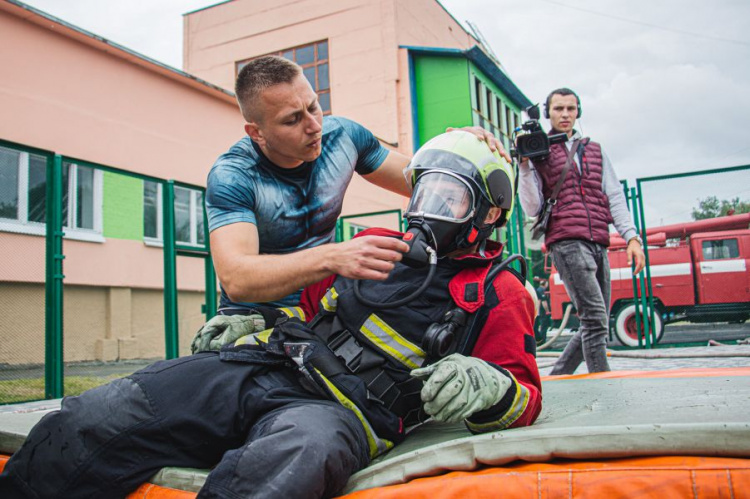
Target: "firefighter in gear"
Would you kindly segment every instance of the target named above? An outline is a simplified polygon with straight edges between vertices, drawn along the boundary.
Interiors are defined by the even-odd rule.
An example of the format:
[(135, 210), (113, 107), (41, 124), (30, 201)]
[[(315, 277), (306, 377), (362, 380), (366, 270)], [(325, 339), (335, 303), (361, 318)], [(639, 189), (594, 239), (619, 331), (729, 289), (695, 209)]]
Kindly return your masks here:
[[(474, 136), (465, 141), (463, 132), (452, 132), (435, 138), (420, 150), (409, 173), (414, 186), (407, 234), (372, 228), (363, 233), (422, 240), (439, 258), (435, 265), (396, 265), (386, 281), (361, 281), (360, 295), (375, 306), (364, 304), (354, 293), (356, 281), (335, 276), (304, 289), (299, 309), (259, 309), (253, 318), (240, 321), (236, 331), (221, 338), (231, 328), (225, 320), (203, 328), (195, 342), (196, 350), (211, 349), (245, 329), (251, 332), (220, 349), (156, 363), (127, 377), (63, 401), (62, 408), (42, 419), (0, 475), (0, 497), (123, 497), (164, 466), (213, 468), (197, 497), (329, 497), (341, 490), (349, 476), (404, 439), (407, 429), (432, 417), (442, 421), (463, 421), (472, 433), (531, 425), (541, 411), (541, 384), (535, 360), (533, 301), (516, 274), (506, 270), (487, 280), (503, 249), (500, 244), (486, 239), (492, 228), (507, 221), (513, 200), (513, 170)], [(381, 303), (404, 302), (388, 309), (376, 305)], [(429, 286), (422, 286), (431, 272)]]

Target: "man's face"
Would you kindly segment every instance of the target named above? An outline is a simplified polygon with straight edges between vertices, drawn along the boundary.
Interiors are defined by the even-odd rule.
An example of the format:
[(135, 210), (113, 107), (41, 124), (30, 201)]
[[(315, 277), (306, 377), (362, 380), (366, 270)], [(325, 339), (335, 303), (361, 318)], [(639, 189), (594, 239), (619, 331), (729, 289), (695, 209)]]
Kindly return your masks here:
[(578, 112), (577, 109), (577, 100), (575, 95), (567, 95), (553, 94), (548, 108), (552, 128), (558, 132), (566, 133), (571, 136)]
[(258, 119), (245, 125), (246, 132), (258, 144), (269, 159), (278, 166), (284, 168), (293, 168), (303, 163), (315, 160), (321, 153), (321, 142), (323, 117), (317, 96), (304, 76), (300, 74), (290, 84), (280, 84), (268, 88), (259, 95)]

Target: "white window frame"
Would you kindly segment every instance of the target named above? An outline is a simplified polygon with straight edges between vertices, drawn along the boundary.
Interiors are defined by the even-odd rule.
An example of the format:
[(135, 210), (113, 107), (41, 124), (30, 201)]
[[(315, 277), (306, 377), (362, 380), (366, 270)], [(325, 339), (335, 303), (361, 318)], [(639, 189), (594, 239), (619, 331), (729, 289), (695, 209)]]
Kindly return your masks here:
[[(144, 234), (143, 238), (146, 245), (163, 247), (163, 203), (162, 184), (158, 182), (153, 182), (157, 185), (156, 196), (156, 237), (145, 236), (145, 223), (144, 226)], [(145, 188), (143, 201), (145, 206)], [(144, 188), (147, 181), (144, 180)]]
[[(190, 193), (189, 202), (189, 211), (190, 241), (184, 241), (176, 240), (177, 244), (197, 247), (202, 248), (205, 244), (198, 243), (198, 225), (197, 208), (200, 191), (179, 186), (175, 186), (175, 190), (180, 189), (186, 190)], [(156, 202), (157, 210), (157, 238), (143, 236), (145, 245), (158, 247), (163, 247), (163, 183), (157, 183), (157, 198)]]
[[(68, 215), (67, 220), (63, 220), (63, 230), (65, 239), (104, 243), (105, 239), (102, 234), (103, 177), (102, 171), (94, 168), (93, 203), (93, 229), (82, 229), (74, 227), (77, 202), (77, 164), (70, 162), (68, 190)], [(6, 149), (19, 153), (18, 173), (18, 218), (15, 220), (0, 218), (0, 231), (39, 236), (46, 236), (46, 223), (33, 222), (28, 220), (28, 182), (29, 178), (30, 153), (6, 147)]]

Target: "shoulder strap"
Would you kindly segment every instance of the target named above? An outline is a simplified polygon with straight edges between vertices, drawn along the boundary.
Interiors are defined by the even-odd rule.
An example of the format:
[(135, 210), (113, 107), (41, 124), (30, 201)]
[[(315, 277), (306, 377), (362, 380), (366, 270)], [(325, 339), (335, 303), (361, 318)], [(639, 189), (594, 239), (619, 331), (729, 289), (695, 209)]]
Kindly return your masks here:
[[(485, 300), (479, 309), (472, 313), (467, 323), (465, 333), (463, 336), (462, 344), (458, 345), (457, 352), (466, 355), (470, 355), (478, 339), (479, 333), (484, 326), (490, 310), (496, 304), (491, 304), (489, 299), (490, 293), (493, 289), (493, 284), (495, 279), (500, 272), (509, 271), (525, 286), (527, 268), (525, 260), (521, 254), (513, 254), (490, 269), (485, 280)], [(517, 260), (522, 268), (520, 272), (510, 267), (510, 263)]]

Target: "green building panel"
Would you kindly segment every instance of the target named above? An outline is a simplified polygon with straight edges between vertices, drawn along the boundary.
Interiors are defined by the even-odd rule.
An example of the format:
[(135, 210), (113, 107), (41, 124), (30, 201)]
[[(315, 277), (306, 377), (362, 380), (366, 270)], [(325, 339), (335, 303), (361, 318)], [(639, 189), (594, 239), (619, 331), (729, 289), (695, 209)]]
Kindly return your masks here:
[(144, 229), (143, 224), (143, 180), (104, 171), (103, 176), (103, 207), (102, 211), (103, 221), (103, 235), (107, 238), (139, 240), (143, 240)]
[(414, 67), (416, 102), (419, 146), (436, 136), (444, 132), (448, 126), (459, 127), (472, 125), (471, 102), (470, 86), (468, 77), (469, 61), (462, 57), (415, 56)]

